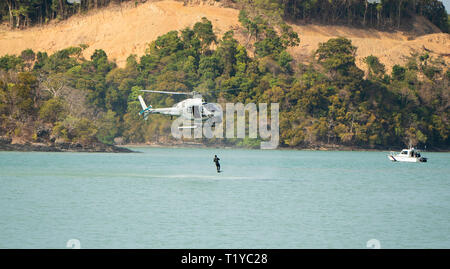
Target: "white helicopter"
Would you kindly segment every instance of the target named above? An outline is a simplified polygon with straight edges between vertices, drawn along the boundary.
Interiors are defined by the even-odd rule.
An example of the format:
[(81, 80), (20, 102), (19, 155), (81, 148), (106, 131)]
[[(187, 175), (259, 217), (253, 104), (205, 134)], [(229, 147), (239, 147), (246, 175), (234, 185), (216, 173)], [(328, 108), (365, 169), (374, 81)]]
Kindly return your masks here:
[[(144, 90), (140, 91), (146, 92), (167, 94), (182, 95), (191, 95), (192, 97), (177, 103), (172, 107), (164, 108), (153, 108), (151, 105), (147, 106), (142, 96), (141, 95), (137, 96), (143, 109), (139, 113), (139, 115), (143, 115), (146, 121), (150, 113), (151, 114), (160, 114), (172, 116), (180, 116), (187, 120), (191, 120), (200, 119), (203, 121), (213, 118), (215, 123), (219, 123), (222, 122), (223, 113), (221, 108), (217, 104), (204, 102), (205, 101), (200, 93), (194, 91), (192, 92), (178, 92), (162, 91)], [(197, 128), (197, 126), (184, 126), (178, 128)]]

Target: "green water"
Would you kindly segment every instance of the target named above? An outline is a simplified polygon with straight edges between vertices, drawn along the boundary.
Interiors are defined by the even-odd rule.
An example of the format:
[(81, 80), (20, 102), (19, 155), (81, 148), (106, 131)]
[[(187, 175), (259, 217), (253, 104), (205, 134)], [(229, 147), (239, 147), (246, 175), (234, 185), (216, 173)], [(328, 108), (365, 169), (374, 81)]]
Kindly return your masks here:
[[(369, 239), (379, 239), (382, 248), (450, 248), (450, 153), (425, 153), (429, 163), (391, 163), (383, 152), (262, 151), (258, 150), (189, 149), (139, 148), (140, 154), (8, 152), (0, 152), (0, 248), (65, 248), (68, 239), (79, 239), (82, 248), (365, 248)], [(215, 153), (220, 156), (223, 173), (217, 175), (212, 159)]]

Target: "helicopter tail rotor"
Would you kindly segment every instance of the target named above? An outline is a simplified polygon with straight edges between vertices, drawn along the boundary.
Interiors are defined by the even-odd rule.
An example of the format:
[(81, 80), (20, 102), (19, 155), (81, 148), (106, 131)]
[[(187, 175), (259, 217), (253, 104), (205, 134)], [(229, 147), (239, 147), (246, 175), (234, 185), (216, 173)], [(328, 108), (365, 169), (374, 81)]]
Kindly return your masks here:
[(139, 115), (144, 115), (144, 119), (146, 120), (148, 116), (149, 111), (152, 107), (151, 105), (147, 106), (141, 95), (139, 95), (138, 98), (140, 102), (142, 109), (139, 113)]
[(147, 109), (147, 106), (141, 95), (139, 95), (138, 98), (140, 102), (141, 106), (143, 110)]

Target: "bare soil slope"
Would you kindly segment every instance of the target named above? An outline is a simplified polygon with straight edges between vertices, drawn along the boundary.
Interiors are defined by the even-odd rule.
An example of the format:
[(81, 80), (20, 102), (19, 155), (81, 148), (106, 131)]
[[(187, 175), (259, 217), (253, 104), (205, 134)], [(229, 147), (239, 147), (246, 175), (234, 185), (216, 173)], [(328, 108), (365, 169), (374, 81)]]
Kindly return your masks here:
[[(143, 55), (148, 44), (160, 35), (172, 30), (180, 30), (188, 26), (192, 26), (203, 17), (207, 17), (214, 24), (214, 29), (219, 36), (231, 29), (239, 28), (238, 16), (239, 10), (221, 7), (217, 5), (185, 5), (181, 2), (169, 1), (149, 1), (136, 7), (130, 3), (90, 12), (86, 15), (74, 16), (67, 20), (40, 27), (34, 27), (24, 30), (11, 31), (5, 28), (0, 29), (0, 55), (11, 54), (18, 54), (25, 49), (30, 48), (36, 51), (44, 51), (51, 52), (71, 46), (88, 43), (89, 47), (85, 52), (85, 57), (89, 57), (95, 49), (102, 49), (106, 51), (111, 59), (115, 59), (119, 66), (124, 66), (127, 57), (131, 54)], [(352, 28), (341, 26), (293, 25), (294, 29), (299, 33), (301, 40), (300, 46), (291, 49), (291, 53), (300, 61), (309, 58), (311, 54), (318, 46), (319, 42), (324, 42), (331, 38), (339, 36), (350, 38), (358, 48), (357, 55), (357, 65), (365, 69), (362, 59), (371, 54), (379, 57), (389, 71), (394, 64), (404, 63), (404, 57), (415, 51), (419, 52), (427, 49), (433, 56), (442, 55), (448, 64), (450, 60), (450, 34), (437, 33), (411, 38), (412, 33), (388, 32)], [(419, 20), (415, 22), (414, 28), (424, 27), (424, 22)], [(244, 41), (243, 35), (236, 35), (239, 40)]]
[(97, 49), (103, 49), (111, 59), (116, 59), (118, 66), (123, 66), (130, 54), (143, 55), (148, 44), (159, 36), (173, 30), (180, 30), (188, 26), (192, 26), (202, 18), (206, 17), (211, 20), (216, 32), (220, 34), (229, 29), (234, 25), (238, 25), (238, 10), (209, 6), (183, 6), (183, 2), (167, 1), (151, 1), (139, 5), (135, 8), (134, 3), (122, 4), (122, 6), (113, 6), (84, 15), (74, 16), (64, 21), (42, 27), (33, 27), (25, 30), (5, 31), (0, 32), (0, 55), (9, 54), (18, 54), (25, 49), (30, 48), (36, 51), (44, 51), (51, 52), (72, 46), (83, 44), (89, 45), (84, 56), (90, 56)]
[[(421, 53), (425, 51), (435, 57), (441, 56), (445, 60), (447, 64), (450, 62), (450, 35), (441, 32), (429, 22), (422, 18), (416, 18), (413, 27), (415, 32), (406, 33), (397, 31), (391, 32), (385, 32), (372, 29), (361, 29), (342, 26), (295, 25), (292, 25), (295, 31), (299, 34), (301, 41), (299, 47), (290, 49), (290, 52), (294, 55), (296, 59), (301, 59), (309, 56), (317, 49), (320, 42), (325, 42), (329, 39), (335, 37), (346, 37), (352, 40), (353, 45), (357, 47), (357, 51), (356, 60), (359, 67), (365, 70), (366, 66), (363, 60), (367, 56), (372, 55), (377, 56), (386, 66), (386, 70), (390, 73), (394, 64), (404, 64), (405, 58), (415, 52)], [(415, 37), (416, 32), (423, 32), (421, 28), (429, 28), (433, 27), (435, 33), (423, 35)]]

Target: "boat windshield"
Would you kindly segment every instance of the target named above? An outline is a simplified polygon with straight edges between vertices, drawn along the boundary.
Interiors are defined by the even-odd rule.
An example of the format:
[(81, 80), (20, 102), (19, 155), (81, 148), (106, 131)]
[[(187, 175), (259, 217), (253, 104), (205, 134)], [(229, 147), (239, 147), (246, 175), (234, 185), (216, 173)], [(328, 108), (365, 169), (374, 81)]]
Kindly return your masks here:
[(407, 151), (402, 151), (401, 154), (407, 155)]

